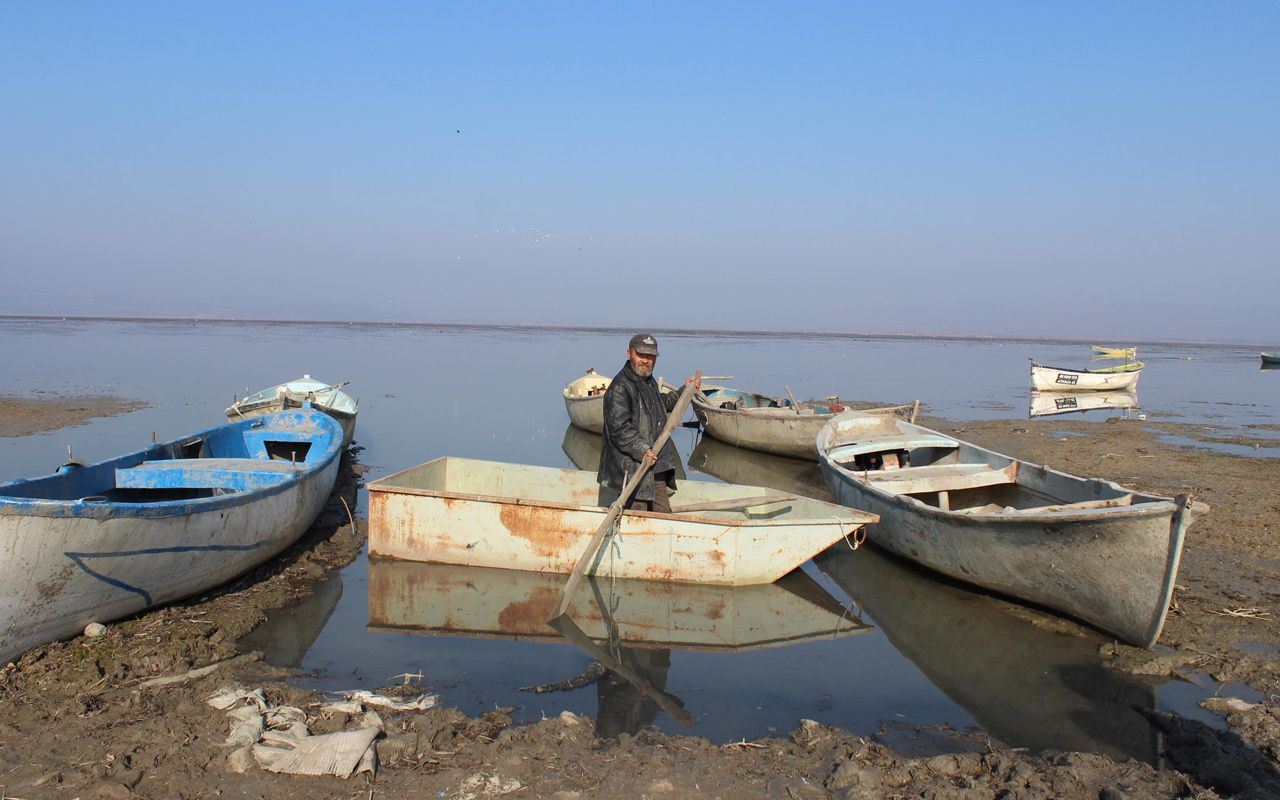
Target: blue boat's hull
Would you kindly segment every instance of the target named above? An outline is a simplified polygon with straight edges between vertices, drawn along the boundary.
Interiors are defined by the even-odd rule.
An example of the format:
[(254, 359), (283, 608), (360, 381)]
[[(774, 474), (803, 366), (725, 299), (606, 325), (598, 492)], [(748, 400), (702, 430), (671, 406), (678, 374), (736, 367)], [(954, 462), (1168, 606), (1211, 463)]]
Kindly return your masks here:
[(340, 462), (342, 431), (338, 423), (319, 411), (301, 409), (229, 424), (97, 464), (64, 467), (50, 477), (0, 483), (0, 661), (9, 660), (33, 646), (75, 634), (91, 622), (106, 622), (216, 586), (268, 559), (296, 540), (316, 518), (333, 488)]

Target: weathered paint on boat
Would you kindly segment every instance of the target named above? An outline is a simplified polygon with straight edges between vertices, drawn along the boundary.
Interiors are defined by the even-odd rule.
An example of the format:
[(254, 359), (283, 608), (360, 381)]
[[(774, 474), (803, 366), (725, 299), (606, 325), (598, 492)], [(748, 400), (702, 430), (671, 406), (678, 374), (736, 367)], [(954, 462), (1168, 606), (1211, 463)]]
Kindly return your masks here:
[(1041, 391), (1075, 392), (1135, 389), (1144, 364), (1138, 362), (1097, 370), (1080, 370), (1046, 366), (1031, 362), (1031, 380), (1032, 388)]
[[(813, 444), (818, 432), (828, 420), (846, 408), (837, 401), (827, 404), (810, 403), (793, 406), (790, 401), (727, 387), (708, 385), (693, 396), (693, 409), (706, 434), (729, 444), (773, 454), (814, 461), (816, 457)], [(869, 414), (900, 414), (911, 406), (894, 406), (863, 411)]]
[(596, 372), (593, 368), (589, 368), (586, 373), (568, 384), (563, 391), (565, 405), (572, 424), (581, 429), (599, 434), (604, 433), (603, 408), (604, 394), (612, 380)]
[[(595, 473), (445, 457), (369, 483), (369, 554), (408, 560), (570, 574), (608, 511), (596, 505), (598, 492)], [(665, 514), (624, 511), (613, 535), (601, 546), (587, 573), (658, 581), (742, 585), (772, 582), (835, 542), (877, 519), (872, 514), (804, 498), (768, 500), (775, 492), (760, 488), (686, 481), (672, 499), (673, 507), (742, 498), (764, 498), (746, 509)]]
[(283, 383), (244, 397), (226, 409), (226, 416), (233, 420), (259, 416), (293, 408), (299, 408), (309, 402), (315, 408), (328, 414), (340, 423), (343, 433), (341, 448), (346, 449), (353, 439), (358, 411), (358, 402), (340, 389), (346, 383), (328, 384), (314, 379), (308, 374), (299, 379)]
[(339, 463), (341, 427), (326, 414), (306, 408), (231, 423), (89, 466), (69, 465), (44, 478), (13, 480), (0, 485), (0, 663), (32, 647), (78, 633), (90, 622), (106, 622), (222, 584), (279, 552), (298, 538), (312, 523), (332, 490)]
[[(1191, 501), (1185, 494), (1175, 499), (1132, 492), (1111, 481), (1080, 478), (999, 454), (904, 421), (844, 414), (829, 422), (816, 441), (823, 473), (836, 501), (879, 513), (884, 523), (876, 529), (878, 545), (951, 577), (1068, 614), (1111, 633), (1130, 644), (1148, 648), (1159, 638), (1176, 578), (1183, 539), (1192, 518)], [(884, 470), (895, 462), (909, 466)], [(1197, 503), (1197, 514), (1208, 508)]]
[(1154, 765), (1162, 748), (1158, 731), (1135, 709), (1156, 710), (1156, 688), (1146, 681), (1105, 665), (1099, 652), (1100, 637), (1032, 610), (963, 588), (871, 546), (852, 552), (838, 546), (817, 557), (814, 564), (867, 613), (895, 648), (986, 731), (1008, 746), (1040, 750), (1104, 753), (1121, 762), (1131, 757)]
[[(580, 584), (567, 613), (589, 638), (637, 647), (717, 651), (756, 650), (864, 632), (872, 628), (853, 615), (803, 571), (795, 571), (775, 583), (738, 587), (666, 583), (638, 580), (590, 578)], [(373, 630), (468, 637), (563, 641), (559, 632), (547, 624), (565, 581), (555, 574), (378, 559), (369, 563), (369, 628)]]
[(1030, 399), (1029, 416), (1036, 417), (1104, 409), (1124, 410), (1138, 407), (1136, 391), (1124, 390), (1089, 392), (1046, 392), (1033, 393)]

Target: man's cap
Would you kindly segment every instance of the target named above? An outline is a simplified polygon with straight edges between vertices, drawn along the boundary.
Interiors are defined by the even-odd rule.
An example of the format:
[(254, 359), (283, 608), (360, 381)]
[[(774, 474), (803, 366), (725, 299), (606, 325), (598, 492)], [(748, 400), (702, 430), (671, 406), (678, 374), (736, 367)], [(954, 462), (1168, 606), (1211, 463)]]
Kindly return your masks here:
[(638, 353), (656, 356), (659, 354), (656, 341), (652, 335), (644, 333), (640, 333), (632, 337), (629, 343), (629, 349), (635, 350)]

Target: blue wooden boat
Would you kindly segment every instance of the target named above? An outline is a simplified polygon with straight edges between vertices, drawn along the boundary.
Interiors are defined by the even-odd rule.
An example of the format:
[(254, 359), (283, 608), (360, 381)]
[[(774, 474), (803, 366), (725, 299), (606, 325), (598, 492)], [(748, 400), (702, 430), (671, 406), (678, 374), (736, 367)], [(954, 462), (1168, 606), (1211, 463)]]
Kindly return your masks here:
[(49, 476), (0, 483), (0, 664), (37, 645), (79, 633), (88, 623), (113, 620), (214, 587), (263, 562), (294, 542), (314, 521), (332, 491), (339, 465), (343, 432), (338, 421), (310, 406), (230, 423), (95, 464), (68, 463)]

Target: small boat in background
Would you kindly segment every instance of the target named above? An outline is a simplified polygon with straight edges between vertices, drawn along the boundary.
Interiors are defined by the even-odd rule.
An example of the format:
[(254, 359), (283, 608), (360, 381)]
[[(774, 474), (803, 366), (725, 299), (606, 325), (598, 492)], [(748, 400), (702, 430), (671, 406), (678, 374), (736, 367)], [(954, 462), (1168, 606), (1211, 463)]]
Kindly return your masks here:
[(1095, 369), (1076, 369), (1053, 367), (1031, 362), (1031, 388), (1041, 391), (1076, 392), (1118, 390), (1135, 388), (1144, 365), (1142, 361), (1135, 361), (1110, 367)]
[(247, 396), (233, 403), (225, 412), (227, 417), (233, 420), (263, 415), (292, 408), (300, 408), (309, 401), (316, 409), (328, 414), (338, 421), (343, 430), (342, 449), (348, 448), (353, 438), (358, 410), (358, 402), (341, 390), (348, 382), (330, 385), (316, 380), (306, 373), (302, 378), (277, 385)]
[(604, 431), (603, 408), (604, 395), (612, 380), (596, 372), (593, 368), (589, 368), (584, 375), (570, 382), (563, 390), (564, 402), (571, 422), (575, 427), (602, 435)]
[(1260, 353), (1261, 361), (1264, 366), (1280, 366), (1280, 355), (1278, 355), (1273, 353), (1263, 352)]
[(333, 489), (340, 461), (342, 429), (332, 417), (308, 407), (229, 423), (99, 463), (69, 462), (52, 475), (0, 483), (0, 664), (30, 648), (75, 634), (93, 622), (106, 622), (209, 589), (247, 571), (289, 546), (315, 521)]
[(1136, 391), (1132, 389), (1091, 392), (1059, 392), (1055, 391), (1033, 392), (1030, 398), (1029, 417), (1036, 417), (1104, 409), (1125, 410), (1139, 407)]
[[(596, 473), (444, 456), (369, 483), (368, 539), (370, 555), (408, 560), (570, 574), (609, 510), (598, 505)], [(673, 514), (625, 510), (618, 518), (616, 536), (602, 545), (586, 573), (669, 582), (744, 585), (773, 582), (826, 548), (878, 519), (872, 514), (762, 488), (686, 480), (672, 498)]]
[[(834, 395), (824, 403), (800, 403), (728, 387), (708, 385), (692, 396), (694, 411), (705, 433), (728, 444), (772, 454), (814, 461), (816, 457), (814, 443), (817, 433), (829, 419), (847, 409)], [(919, 404), (864, 409), (859, 413), (908, 416), (913, 419)]]
[[(575, 427), (598, 434), (604, 434), (604, 421), (603, 410), (604, 396), (612, 380), (596, 372), (593, 368), (589, 368), (584, 375), (567, 384), (563, 392), (564, 402), (571, 422)], [(658, 377), (659, 390), (665, 394), (674, 391)]]
[[(884, 523), (876, 528), (875, 544), (955, 579), (1056, 610), (1093, 625), (1139, 647), (1151, 647), (1160, 635), (1177, 575), (1184, 535), (1194, 516), (1189, 495), (1170, 498), (1133, 491), (1107, 480), (1081, 478), (1003, 455), (902, 420), (846, 413), (831, 420), (816, 441), (824, 476), (836, 501), (879, 514)], [(1194, 514), (1208, 509), (1197, 502)]]
[(1136, 358), (1136, 347), (1122, 347), (1091, 345), (1092, 351), (1102, 357), (1109, 358), (1123, 358), (1132, 360)]

